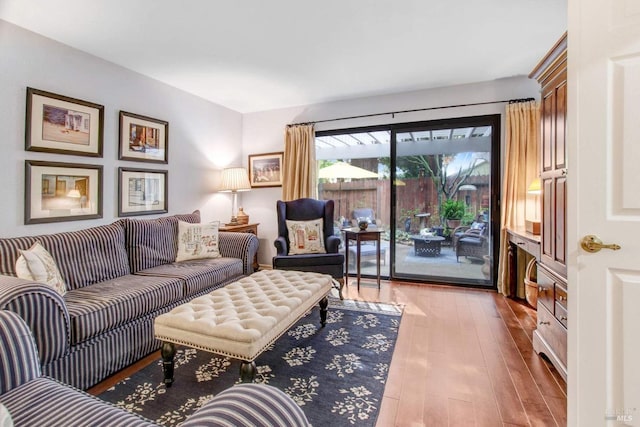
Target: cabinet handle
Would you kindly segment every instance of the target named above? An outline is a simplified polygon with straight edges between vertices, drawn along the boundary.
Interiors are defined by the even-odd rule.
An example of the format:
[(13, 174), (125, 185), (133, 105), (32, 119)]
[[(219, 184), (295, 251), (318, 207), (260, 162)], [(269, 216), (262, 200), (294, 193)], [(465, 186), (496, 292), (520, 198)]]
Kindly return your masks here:
[(542, 325), (549, 325), (552, 324), (548, 321), (540, 321), (539, 324)]
[(562, 302), (566, 301), (566, 297), (562, 296), (558, 296), (558, 300), (561, 302)]
[(538, 287), (538, 292), (541, 293), (545, 292), (545, 288), (541, 286)]
[(562, 321), (566, 321), (569, 319), (565, 316), (563, 316), (559, 319)]

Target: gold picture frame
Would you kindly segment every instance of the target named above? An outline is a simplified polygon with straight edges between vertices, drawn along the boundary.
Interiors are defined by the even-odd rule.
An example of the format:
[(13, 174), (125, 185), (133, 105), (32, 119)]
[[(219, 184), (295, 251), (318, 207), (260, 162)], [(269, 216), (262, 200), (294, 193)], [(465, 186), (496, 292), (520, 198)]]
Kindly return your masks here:
[(249, 176), (250, 183), (252, 188), (279, 187), (283, 186), (283, 152), (272, 152), (274, 153), (269, 153), (250, 155), (248, 156)]

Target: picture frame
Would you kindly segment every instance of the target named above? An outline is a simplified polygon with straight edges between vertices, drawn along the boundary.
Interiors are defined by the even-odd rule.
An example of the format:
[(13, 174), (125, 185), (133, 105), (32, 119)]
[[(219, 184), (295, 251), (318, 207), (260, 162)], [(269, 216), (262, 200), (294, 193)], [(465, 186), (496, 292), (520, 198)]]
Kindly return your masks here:
[(117, 169), (119, 173), (118, 186), (118, 217), (168, 213), (168, 170), (139, 169), (121, 167)]
[(249, 155), (248, 158), (249, 179), (252, 188), (277, 187), (281, 187), (283, 184), (283, 152), (268, 153)]
[(25, 137), (25, 151), (31, 151), (94, 157), (103, 157), (104, 121), (104, 106), (98, 104), (40, 90), (27, 87)]
[(30, 224), (71, 221), (103, 218), (103, 165), (97, 165), (25, 160), (25, 224)]
[(118, 159), (132, 161), (157, 163), (168, 164), (168, 142), (169, 122), (141, 115), (123, 111), (119, 112), (119, 152)]

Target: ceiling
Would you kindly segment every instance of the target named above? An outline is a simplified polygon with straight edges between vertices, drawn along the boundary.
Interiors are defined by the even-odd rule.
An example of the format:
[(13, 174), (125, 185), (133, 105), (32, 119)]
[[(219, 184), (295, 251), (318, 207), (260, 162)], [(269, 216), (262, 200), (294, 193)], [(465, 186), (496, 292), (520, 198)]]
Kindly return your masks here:
[(528, 74), (539, 60), (565, 31), (567, 26), (567, 0), (329, 0), (317, 1), (281, 0), (0, 0), (0, 18), (30, 30), (243, 113), (353, 98), (477, 82)]

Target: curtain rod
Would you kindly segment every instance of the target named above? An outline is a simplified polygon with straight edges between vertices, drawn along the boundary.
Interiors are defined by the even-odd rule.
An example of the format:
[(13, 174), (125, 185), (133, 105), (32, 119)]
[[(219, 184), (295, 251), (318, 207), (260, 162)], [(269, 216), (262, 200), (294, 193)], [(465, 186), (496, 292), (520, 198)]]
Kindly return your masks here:
[(390, 115), (394, 119), (395, 114), (399, 114), (424, 111), (453, 108), (483, 105), (501, 103), (508, 103), (510, 104), (522, 102), (534, 101), (536, 98), (521, 98), (518, 99), (472, 103), (433, 107), (396, 111), (381, 113), (376, 113), (368, 114), (321, 120), (288, 124), (287, 127), (302, 125), (306, 125), (329, 122), (353, 119), (373, 117), (377, 116)]

